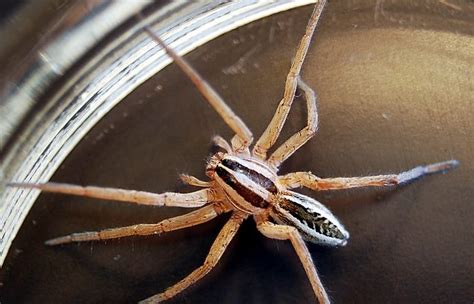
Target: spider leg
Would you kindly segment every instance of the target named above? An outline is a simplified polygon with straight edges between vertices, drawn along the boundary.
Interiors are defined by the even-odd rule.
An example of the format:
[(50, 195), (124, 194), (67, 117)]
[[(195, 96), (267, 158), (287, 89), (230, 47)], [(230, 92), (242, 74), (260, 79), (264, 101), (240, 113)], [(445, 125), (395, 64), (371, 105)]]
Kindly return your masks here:
[(243, 150), (249, 147), (253, 140), (253, 134), (245, 124), (232, 110), (219, 95), (191, 66), (187, 61), (170, 48), (148, 27), (144, 27), (144, 29), (160, 46), (164, 48), (167, 53), (194, 84), (199, 91), (223, 119), (226, 123), (236, 134), (232, 140), (233, 146), (235, 150)]
[(286, 79), (284, 94), (283, 98), (280, 102), (271, 121), (264, 132), (256, 143), (252, 151), (253, 155), (262, 159), (266, 159), (267, 151), (273, 146), (277, 139), (287, 118), (289, 112), (294, 98), (297, 85), (297, 80), (299, 76), (301, 69), (304, 60), (310, 45), (312, 37), (325, 4), (327, 0), (319, 0), (315, 7), (307, 25), (305, 33), (302, 38), (289, 72)]
[(329, 304), (330, 302), (327, 294), (322, 284), (310, 254), (304, 241), (296, 228), (284, 225), (277, 225), (267, 221), (263, 218), (255, 216), (255, 219), (257, 223), (257, 229), (266, 237), (279, 240), (290, 240), (301, 262), (311, 284), (313, 290), (320, 304)]
[(213, 219), (222, 213), (226, 211), (226, 209), (218, 204), (212, 204), (183, 215), (167, 219), (155, 224), (140, 224), (128, 226), (88, 232), (76, 233), (51, 239), (45, 242), (46, 245), (56, 245), (74, 242), (96, 241), (103, 240), (113, 239), (131, 236), (135, 236), (154, 235), (190, 227), (204, 223)]
[(193, 186), (202, 187), (206, 188), (211, 186), (211, 182), (209, 182), (203, 181), (193, 176), (192, 176), (185, 174), (180, 174), (179, 176), (183, 183), (188, 184)]
[(246, 217), (245, 215), (234, 213), (222, 229), (211, 247), (210, 251), (203, 265), (199, 267), (186, 277), (162, 293), (155, 295), (140, 302), (141, 303), (158, 303), (170, 299), (190, 286), (202, 278), (212, 270), (218, 262), (238, 230), (241, 224)]
[(30, 188), (39, 189), (46, 192), (60, 193), (65, 194), (95, 198), (107, 200), (111, 200), (134, 203), (144, 205), (175, 207), (194, 208), (202, 206), (214, 200), (214, 196), (212, 190), (208, 189), (203, 189), (198, 191), (187, 193), (182, 193), (166, 192), (160, 194), (142, 191), (132, 190), (128, 190), (117, 188), (111, 188), (91, 186), (83, 186), (68, 184), (67, 183), (10, 183), (6, 185), (13, 187)]
[(289, 138), (278, 148), (271, 155), (268, 160), (268, 163), (276, 168), (288, 158), (296, 151), (315, 135), (318, 125), (318, 114), (317, 110), (316, 93), (298, 76), (298, 86), (304, 93), (307, 104), (308, 119), (307, 120), (307, 126)]
[(459, 162), (455, 160), (450, 160), (423, 166), (419, 166), (407, 171), (397, 174), (382, 175), (362, 177), (320, 178), (314, 175), (310, 172), (295, 172), (279, 177), (279, 181), (289, 188), (305, 187), (316, 191), (331, 190), (345, 189), (363, 187), (373, 187), (392, 186), (404, 184), (411, 182), (426, 175), (445, 172), (458, 166)]

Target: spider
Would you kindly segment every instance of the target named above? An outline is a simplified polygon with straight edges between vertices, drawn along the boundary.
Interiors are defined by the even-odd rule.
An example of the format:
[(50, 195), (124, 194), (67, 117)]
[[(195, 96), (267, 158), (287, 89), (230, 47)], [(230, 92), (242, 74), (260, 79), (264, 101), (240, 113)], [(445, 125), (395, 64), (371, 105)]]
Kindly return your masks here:
[[(75, 233), (45, 241), (46, 245), (56, 245), (74, 242), (105, 240), (137, 235), (153, 235), (190, 227), (207, 222), (224, 213), (231, 213), (230, 218), (217, 236), (203, 264), (187, 276), (163, 292), (143, 300), (142, 303), (158, 303), (172, 298), (208, 274), (218, 262), (244, 220), (252, 216), (258, 229), (267, 238), (290, 241), (300, 260), (319, 303), (330, 303), (329, 298), (321, 282), (305, 241), (328, 246), (345, 246), (350, 236), (339, 220), (324, 206), (314, 199), (290, 190), (301, 186), (317, 191), (336, 190), (363, 187), (387, 187), (404, 184), (426, 175), (446, 171), (457, 166), (458, 162), (453, 160), (422, 166), (397, 174), (357, 177), (321, 178), (309, 172), (295, 172), (280, 176), (278, 172), (279, 166), (304, 144), (315, 135), (318, 127), (318, 118), (316, 94), (300, 77), (300, 71), (326, 0), (321, 0), (316, 3), (286, 79), (284, 94), (269, 125), (250, 151), (254, 136), (245, 124), (213, 89), (187, 62), (171, 49), (148, 27), (143, 28), (166, 52), (190, 79), (235, 134), (229, 143), (218, 135), (212, 140), (221, 150), (210, 157), (205, 170), (210, 181), (204, 181), (190, 175), (180, 175), (184, 183), (204, 189), (188, 193), (153, 193), (141, 191), (57, 183), (9, 183), (10, 186), (39, 189), (45, 191), (154, 206), (200, 208), (186, 214), (164, 220), (155, 224), (140, 224), (90, 232)], [(297, 87), (303, 92), (308, 112), (307, 126), (292, 136), (268, 156), (268, 150), (275, 144), (289, 113)]]

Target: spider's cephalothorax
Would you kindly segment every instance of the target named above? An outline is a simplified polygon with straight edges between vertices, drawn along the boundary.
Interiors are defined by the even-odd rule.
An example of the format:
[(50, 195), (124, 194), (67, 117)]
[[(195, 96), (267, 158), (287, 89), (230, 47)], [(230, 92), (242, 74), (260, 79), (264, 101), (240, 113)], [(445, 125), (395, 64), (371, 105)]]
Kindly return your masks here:
[(276, 183), (277, 175), (264, 163), (256, 159), (239, 157), (226, 154), (214, 168), (212, 177), (218, 186), (217, 189), (221, 190), (233, 207), (249, 215), (263, 213), (269, 206), (274, 204), (279, 194), (280, 190)]
[[(333, 190), (374, 186), (392, 186), (406, 183), (428, 174), (446, 171), (457, 166), (458, 162), (454, 160), (417, 167), (402, 173), (364, 177), (334, 178), (320, 178), (309, 172), (294, 172), (281, 176), (277, 175), (278, 166), (316, 134), (318, 122), (315, 93), (299, 76), (300, 71), (314, 31), (326, 1), (319, 0), (311, 16), (287, 77), (284, 95), (269, 125), (250, 151), (253, 140), (252, 133), (243, 122), (227, 105), (205, 80), (182, 58), (171, 49), (146, 26), (145, 31), (163, 47), (235, 133), (230, 144), (220, 137), (214, 137), (214, 143), (225, 151), (214, 154), (207, 163), (206, 174), (211, 181), (203, 181), (188, 175), (181, 175), (182, 181), (204, 189), (188, 193), (163, 193), (159, 194), (142, 191), (51, 183), (9, 183), (12, 187), (35, 188), (46, 191), (136, 203), (141, 205), (170, 206), (186, 208), (200, 208), (191, 212), (153, 224), (141, 224), (98, 231), (71, 234), (46, 241), (47, 246), (73, 242), (112, 239), (135, 235), (153, 235), (194, 226), (208, 221), (225, 212), (233, 213), (215, 240), (204, 263), (186, 277), (162, 293), (148, 298), (143, 302), (152, 303), (164, 301), (176, 295), (206, 275), (217, 263), (243, 221), (251, 215), (255, 221), (259, 232), (270, 238), (290, 241), (301, 261), (319, 303), (329, 303), (329, 299), (324, 289), (304, 240), (332, 246), (341, 246), (347, 243), (349, 234), (330, 211), (314, 199), (292, 191), (293, 188), (304, 187), (317, 191)], [(304, 93), (308, 114), (307, 126), (289, 138), (268, 157), (267, 152), (276, 142), (291, 107), (297, 86)]]

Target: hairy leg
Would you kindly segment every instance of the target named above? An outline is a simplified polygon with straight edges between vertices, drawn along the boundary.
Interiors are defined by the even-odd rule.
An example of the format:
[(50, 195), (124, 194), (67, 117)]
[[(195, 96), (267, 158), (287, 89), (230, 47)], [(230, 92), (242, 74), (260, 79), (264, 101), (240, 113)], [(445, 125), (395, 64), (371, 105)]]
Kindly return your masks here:
[(142, 205), (194, 208), (202, 206), (214, 200), (214, 196), (212, 190), (208, 189), (204, 189), (189, 193), (180, 193), (166, 192), (160, 194), (142, 191), (119, 189), (121, 188), (113, 188), (90, 186), (83, 186), (61, 183), (54, 183), (8, 183), (7, 185), (11, 187), (29, 188), (33, 188), (48, 192), (59, 193), (108, 200), (112, 200), (124, 202), (134, 203)]
[(170, 48), (149, 28), (145, 27), (145, 31), (162, 47), (164, 48), (167, 53), (195, 85), (200, 92), (223, 119), (226, 123), (236, 134), (233, 140), (236, 146), (235, 149), (244, 149), (249, 147), (253, 140), (253, 134), (245, 124), (232, 110), (212, 87), (191, 67), (189, 63)]
[(308, 118), (307, 121), (307, 126), (292, 136), (281, 145), (268, 159), (268, 163), (277, 168), (288, 158), (303, 145), (310, 139), (314, 136), (317, 130), (318, 124), (318, 115), (317, 108), (316, 95), (314, 91), (300, 78), (298, 78), (298, 86), (304, 93), (307, 105)]
[(269, 238), (281, 240), (290, 240), (301, 262), (311, 284), (313, 290), (320, 304), (329, 304), (330, 302), (327, 294), (321, 282), (313, 261), (305, 243), (301, 236), (298, 232), (296, 228), (289, 226), (281, 225), (277, 225), (267, 221), (262, 218), (256, 217), (257, 229), (264, 235)]
[(103, 240), (114, 239), (131, 236), (160, 234), (166, 232), (177, 230), (194, 226), (204, 223), (213, 219), (222, 213), (226, 211), (226, 209), (218, 204), (213, 204), (183, 215), (167, 219), (155, 224), (139, 224), (135, 225), (88, 232), (76, 233), (52, 239), (45, 242), (46, 245), (56, 245), (74, 242), (96, 241)]
[(314, 9), (309, 21), (304, 35), (302, 38), (289, 72), (286, 79), (284, 95), (278, 106), (276, 111), (271, 121), (264, 132), (256, 143), (252, 151), (254, 156), (262, 159), (266, 159), (267, 151), (273, 146), (277, 139), (286, 120), (292, 104), (297, 86), (297, 82), (301, 69), (304, 60), (310, 45), (312, 37), (325, 4), (327, 0), (319, 0)]
[(158, 303), (170, 299), (190, 286), (202, 278), (212, 270), (218, 262), (238, 230), (241, 224), (246, 217), (245, 215), (234, 213), (229, 220), (224, 226), (214, 242), (206, 259), (203, 265), (199, 267), (186, 277), (162, 293), (156, 295), (144, 300), (139, 303)]
[(445, 172), (458, 166), (458, 161), (454, 160), (451, 160), (423, 166), (419, 166), (407, 171), (397, 174), (382, 175), (363, 177), (320, 178), (314, 175), (310, 172), (295, 172), (279, 177), (279, 181), (289, 188), (305, 187), (316, 191), (331, 190), (345, 189), (361, 187), (370, 187), (393, 186), (408, 183), (426, 175)]

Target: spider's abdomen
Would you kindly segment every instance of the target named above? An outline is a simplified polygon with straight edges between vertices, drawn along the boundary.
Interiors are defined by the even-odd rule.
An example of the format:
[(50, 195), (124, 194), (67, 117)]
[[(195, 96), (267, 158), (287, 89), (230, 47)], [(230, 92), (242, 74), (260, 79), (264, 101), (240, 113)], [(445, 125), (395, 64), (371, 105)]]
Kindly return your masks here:
[(276, 177), (275, 173), (265, 165), (253, 159), (244, 159), (232, 156), (225, 156), (216, 166), (214, 170), (214, 178), (221, 187), (227, 197), (235, 208), (250, 214), (254, 214), (259, 212), (270, 205), (274, 200), (278, 192), (278, 189), (275, 183)]
[(331, 211), (314, 199), (292, 191), (287, 191), (287, 194), (280, 195), (276, 203), (271, 210), (271, 217), (280, 224), (292, 226), (298, 229), (298, 230), (305, 240), (315, 243), (332, 246), (344, 246), (349, 238), (349, 234), (340, 222), (331, 212)]

